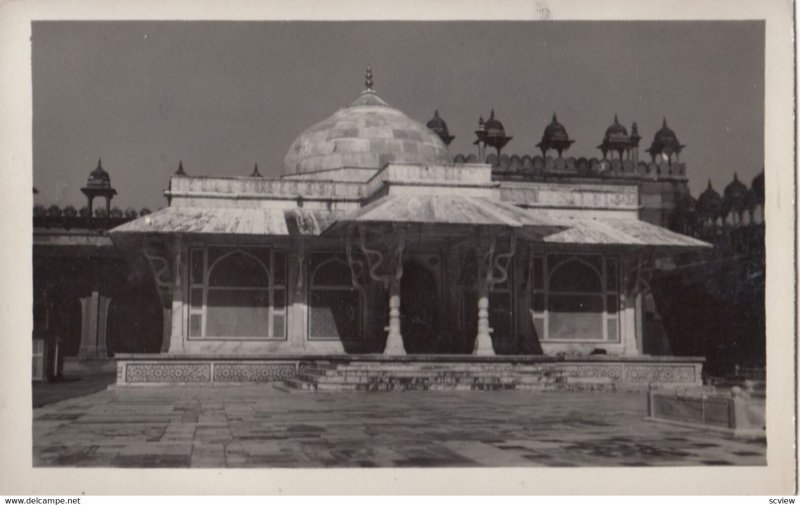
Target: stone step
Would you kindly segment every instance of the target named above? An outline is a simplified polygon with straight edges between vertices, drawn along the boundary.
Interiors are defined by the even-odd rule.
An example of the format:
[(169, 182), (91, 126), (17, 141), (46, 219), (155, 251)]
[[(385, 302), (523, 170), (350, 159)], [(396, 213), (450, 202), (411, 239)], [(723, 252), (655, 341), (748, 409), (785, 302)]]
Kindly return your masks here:
[(537, 364), (479, 363), (421, 363), (363, 362), (347, 363), (325, 362), (305, 362), (294, 378), (283, 382), (287, 389), (305, 391), (469, 391), (520, 390), (535, 392), (560, 391), (616, 391), (616, 385), (611, 378), (578, 377), (577, 372), (571, 372)]
[(565, 374), (554, 374), (550, 375), (538, 374), (518, 374), (506, 373), (498, 374), (470, 372), (456, 373), (437, 373), (413, 372), (403, 371), (405, 372), (355, 373), (344, 372), (340, 373), (313, 373), (301, 372), (296, 375), (306, 380), (324, 380), (328, 378), (343, 377), (362, 378), (391, 378), (395, 377), (402, 378), (428, 377), (433, 378), (463, 378), (467, 379), (472, 378), (521, 378), (525, 377), (534, 378), (540, 378), (546, 380), (572, 376)]
[(460, 374), (399, 373), (384, 373), (362, 374), (341, 373), (337, 374), (319, 374), (297, 373), (296, 379), (311, 382), (328, 382), (340, 380), (346, 381), (359, 382), (374, 380), (403, 380), (407, 381), (416, 380), (424, 380), (440, 382), (468, 382), (481, 381), (490, 382), (494, 381), (509, 382), (539, 382), (573, 380), (582, 380), (595, 381), (599, 379), (585, 379), (556, 374), (552, 375), (532, 374), (504, 374), (500, 375), (468, 373)]
[(305, 391), (444, 391), (484, 391), (515, 390), (533, 392), (613, 392), (617, 390), (614, 383), (590, 382), (556, 383), (535, 383), (523, 384), (511, 382), (463, 383), (462, 382), (450, 383), (410, 382), (385, 382), (379, 381), (355, 382), (306, 383), (301, 381), (288, 380), (283, 383), (288, 390)]
[(455, 374), (459, 373), (484, 374), (541, 374), (554, 373), (563, 374), (567, 372), (556, 370), (541, 367), (494, 367), (490, 368), (480, 367), (461, 366), (457, 367), (429, 367), (407, 366), (401, 367), (393, 366), (377, 368), (368, 368), (345, 366), (340, 366), (335, 368), (323, 367), (317, 368), (313, 367), (301, 368), (298, 370), (302, 373), (320, 375), (326, 375), (347, 373), (354, 374), (394, 374), (398, 373)]
[(472, 371), (477, 370), (494, 372), (499, 371), (540, 372), (548, 370), (548, 367), (540, 365), (519, 365), (497, 364), (459, 364), (437, 363), (416, 363), (402, 364), (354, 363), (352, 364), (326, 365), (314, 366), (300, 366), (299, 370), (340, 371), (346, 370), (357, 371), (395, 371), (408, 370), (431, 371)]

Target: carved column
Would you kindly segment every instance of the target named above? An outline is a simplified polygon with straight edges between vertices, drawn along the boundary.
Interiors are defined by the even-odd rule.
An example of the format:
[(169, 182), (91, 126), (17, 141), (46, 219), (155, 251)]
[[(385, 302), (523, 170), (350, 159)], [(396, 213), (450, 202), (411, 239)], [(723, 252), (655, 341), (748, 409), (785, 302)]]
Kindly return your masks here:
[(477, 334), (474, 345), (473, 354), (478, 355), (494, 355), (494, 351), (491, 336), (491, 329), (489, 325), (489, 296), (492, 265), (493, 257), (496, 244), (494, 237), (487, 239), (483, 239), (478, 249), (477, 302), (478, 317), (477, 322)]
[(97, 341), (96, 354), (98, 358), (104, 359), (108, 357), (107, 342), (107, 330), (108, 312), (111, 301), (111, 297), (99, 296), (98, 301), (97, 334)]
[(477, 278), (478, 312), (477, 334), (473, 353), (477, 355), (495, 355), (491, 335), (491, 329), (489, 323), (489, 294), (492, 287), (496, 284), (500, 284), (507, 281), (511, 258), (515, 255), (516, 243), (516, 237), (512, 234), (509, 238), (509, 252), (501, 254), (495, 254), (497, 242), (496, 236), (482, 237), (478, 250), (478, 259), (479, 269)]
[(306, 241), (300, 238), (295, 244), (294, 250), (295, 254), (289, 256), (289, 263), (288, 267), (290, 288), (289, 292), (290, 298), (288, 310), (288, 346), (292, 351), (301, 352), (305, 347), (306, 337), (308, 333), (307, 326), (306, 310), (307, 298), (304, 274), (306, 250)]
[(628, 256), (625, 262), (625, 291), (623, 295), (623, 308), (624, 320), (620, 321), (623, 331), (623, 355), (641, 355), (643, 347), (642, 338), (642, 320), (643, 316), (642, 309), (642, 291), (646, 289), (647, 283), (644, 277), (645, 261), (643, 253), (639, 252)]
[(171, 331), (172, 325), (172, 312), (171, 307), (162, 307), (162, 343), (160, 351), (162, 353), (166, 353), (169, 351)]
[[(146, 242), (142, 248), (142, 252), (151, 270), (162, 307), (163, 323), (161, 352), (165, 353), (177, 350), (182, 347), (182, 306), (175, 304), (173, 293), (180, 293), (179, 272), (181, 265), (179, 257), (181, 253), (180, 240), (176, 239), (174, 275), (167, 258), (168, 254), (162, 243), (154, 240)], [(175, 338), (176, 334), (176, 324), (181, 326), (177, 327), (177, 334), (179, 338)]]
[(174, 259), (174, 277), (172, 293), (172, 331), (170, 341), (170, 352), (183, 352), (185, 349), (185, 321), (187, 316), (184, 311), (184, 296), (185, 290), (183, 284), (183, 279), (184, 275), (182, 258), (183, 252), (182, 240), (179, 234), (175, 238), (173, 253)]
[(400, 282), (397, 278), (390, 281), (389, 296), (389, 317), (388, 334), (384, 354), (391, 355), (405, 355), (406, 352), (404, 348), (402, 339), (400, 319), (401, 296), (400, 291)]
[(370, 278), (383, 284), (385, 289), (389, 290), (389, 324), (387, 328), (388, 334), (384, 354), (391, 355), (406, 355), (402, 340), (400, 316), (401, 300), (401, 287), (400, 283), (403, 273), (403, 252), (405, 244), (405, 228), (392, 229), (394, 239), (388, 247), (390, 256), (387, 273), (379, 273), (379, 269), (385, 258), (382, 251), (368, 248), (366, 242), (366, 231), (362, 226), (359, 230), (361, 249), (367, 259)]

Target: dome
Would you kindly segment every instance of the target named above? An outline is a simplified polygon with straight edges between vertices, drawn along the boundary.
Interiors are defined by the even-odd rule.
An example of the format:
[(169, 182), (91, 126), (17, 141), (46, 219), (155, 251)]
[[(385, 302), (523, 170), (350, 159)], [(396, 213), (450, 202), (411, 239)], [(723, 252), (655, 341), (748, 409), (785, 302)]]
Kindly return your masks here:
[(662, 128), (654, 135), (654, 141), (663, 144), (677, 144), (678, 140), (674, 131), (667, 126), (666, 119), (663, 119)]
[(607, 128), (601, 144), (596, 148), (600, 149), (603, 154), (604, 160), (608, 151), (618, 152), (621, 160), (622, 158), (622, 153), (632, 145), (631, 139), (626, 128), (620, 123), (616, 114), (615, 114), (613, 123)]
[(451, 164), (451, 157), (445, 144), (437, 134), (386, 103), (372, 89), (371, 74), (368, 73), (367, 88), (354, 102), (306, 130), (292, 142), (284, 160), (283, 175), (311, 174), (317, 172), (348, 168), (377, 170), (391, 162), (421, 164)]
[(734, 174), (734, 180), (724, 189), (723, 204), (726, 211), (731, 209), (740, 212), (746, 208), (747, 204), (747, 187), (742, 182), (738, 180), (738, 174)]
[(103, 169), (101, 159), (98, 159), (98, 165), (90, 174), (87, 181), (87, 188), (110, 188), (110, 177), (108, 173)]
[(435, 110), (433, 118), (428, 122), (426, 126), (437, 134), (446, 145), (449, 145), (455, 137), (450, 135), (447, 124), (439, 115), (438, 110)]
[(616, 113), (614, 119), (614, 123), (608, 127), (605, 133), (605, 139), (609, 141), (622, 140), (628, 140), (628, 134), (627, 130), (624, 125), (620, 124)]
[(674, 131), (667, 126), (666, 118), (664, 118), (661, 129), (657, 131), (652, 142), (650, 148), (646, 150), (654, 156), (663, 152), (667, 154), (678, 153), (685, 147), (681, 145)]
[(537, 145), (542, 151), (545, 157), (547, 152), (551, 148), (556, 149), (560, 157), (563, 150), (567, 150), (574, 141), (569, 139), (568, 135), (564, 126), (558, 122), (556, 114), (554, 113), (551, 121), (545, 129), (541, 140)]
[(708, 218), (715, 219), (720, 215), (722, 204), (722, 197), (713, 188), (710, 180), (709, 180), (707, 189), (700, 195), (697, 201), (696, 208), (697, 214), (703, 219)]
[(484, 123), (484, 128), (486, 132), (487, 137), (505, 137), (505, 131), (503, 125), (500, 121), (495, 118), (495, 114), (492, 108), (489, 119)]
[(563, 125), (558, 122), (556, 114), (554, 112), (551, 123), (545, 128), (542, 138), (542, 141), (561, 141), (568, 140), (568, 136), (566, 131)]

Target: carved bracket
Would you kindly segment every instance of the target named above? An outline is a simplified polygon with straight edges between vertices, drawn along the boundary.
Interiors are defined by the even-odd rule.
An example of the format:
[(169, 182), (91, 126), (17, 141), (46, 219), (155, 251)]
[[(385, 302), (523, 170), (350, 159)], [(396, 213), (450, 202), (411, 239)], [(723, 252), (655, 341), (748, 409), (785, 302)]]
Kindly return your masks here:
[(491, 290), (495, 285), (504, 283), (508, 278), (508, 273), (511, 263), (511, 259), (516, 252), (516, 235), (509, 235), (509, 250), (505, 253), (496, 254), (497, 244), (497, 236), (483, 237), (480, 249), (485, 262), (480, 266), (485, 269), (485, 274), (481, 276)]
[(368, 271), (371, 279), (382, 283), (387, 290), (393, 281), (398, 281), (402, 278), (403, 272), (402, 256), (405, 245), (406, 232), (405, 228), (400, 228), (395, 235), (394, 244), (388, 246), (389, 252), (393, 252), (393, 272), (383, 274), (379, 273), (379, 269), (385, 259), (383, 252), (377, 249), (371, 249), (367, 247), (366, 235), (366, 231), (364, 227), (359, 227), (360, 247), (366, 258), (369, 267)]
[(354, 257), (352, 251), (352, 237), (348, 230), (348, 232), (345, 237), (345, 247), (347, 259), (351, 275), (351, 281), (354, 288), (359, 290), (365, 292), (367, 287), (366, 284), (360, 281), (360, 277), (364, 272), (364, 262)]
[[(514, 255), (516, 251), (516, 237), (512, 234), (509, 238), (509, 251), (506, 253), (498, 254), (494, 257), (493, 266), (488, 273), (487, 276), (490, 286), (494, 286), (496, 284), (501, 284), (507, 280), (508, 276), (508, 270), (511, 264), (511, 259)], [(500, 271), (500, 276), (494, 273)], [(496, 241), (494, 241), (492, 245), (496, 245)], [(492, 253), (494, 253), (494, 246), (492, 249)]]
[(641, 251), (636, 253), (632, 261), (635, 261), (635, 265), (627, 275), (628, 285), (628, 290), (635, 295), (645, 294), (651, 291), (650, 280), (652, 276), (653, 269), (653, 264), (652, 255)]
[(145, 257), (152, 273), (158, 294), (163, 306), (167, 308), (171, 306), (172, 297), (173, 275), (170, 269), (170, 265), (165, 253), (161, 244), (155, 241), (149, 241), (142, 249), (142, 253)]
[(296, 287), (298, 291), (302, 290), (304, 280), (303, 275), (305, 261), (306, 245), (306, 241), (300, 238), (297, 242), (295, 249), (297, 258), (297, 270)]

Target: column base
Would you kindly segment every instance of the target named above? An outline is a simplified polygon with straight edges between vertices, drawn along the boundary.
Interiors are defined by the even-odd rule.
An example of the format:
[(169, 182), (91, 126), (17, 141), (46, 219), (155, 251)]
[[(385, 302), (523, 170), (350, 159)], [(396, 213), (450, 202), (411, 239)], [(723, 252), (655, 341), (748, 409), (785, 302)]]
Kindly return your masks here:
[(403, 345), (401, 335), (392, 335), (390, 334), (387, 339), (387, 342), (383, 354), (388, 355), (399, 356), (407, 354)]
[(487, 336), (483, 337), (479, 335), (476, 340), (476, 344), (472, 355), (483, 356), (494, 356), (495, 352), (492, 344), (491, 337)]

